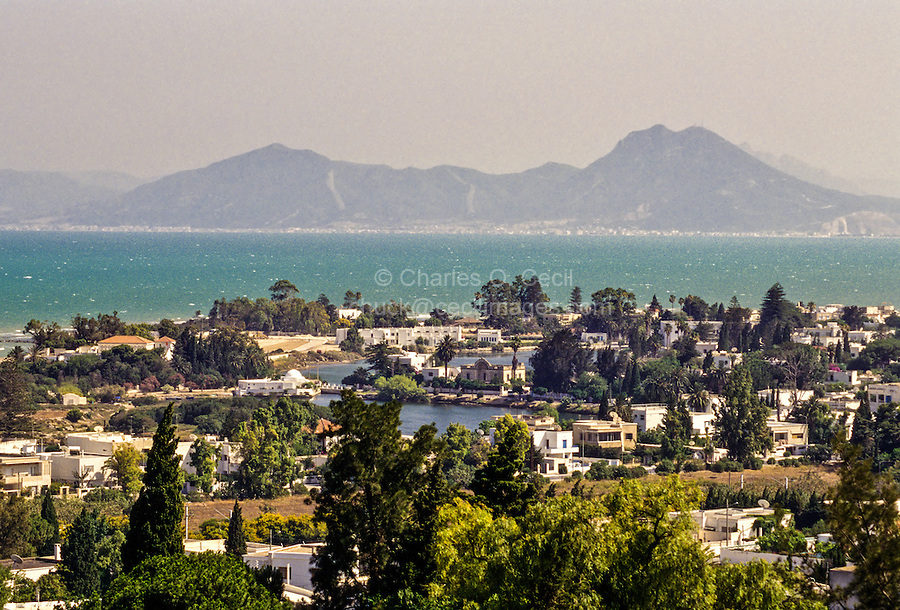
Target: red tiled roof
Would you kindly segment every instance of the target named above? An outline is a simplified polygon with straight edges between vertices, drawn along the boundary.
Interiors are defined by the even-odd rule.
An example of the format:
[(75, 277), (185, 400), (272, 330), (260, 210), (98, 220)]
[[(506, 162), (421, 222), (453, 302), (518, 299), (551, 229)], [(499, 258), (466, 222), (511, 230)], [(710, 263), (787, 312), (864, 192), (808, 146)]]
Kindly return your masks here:
[(116, 335), (99, 341), (99, 344), (126, 345), (144, 345), (154, 343), (153, 341), (137, 336)]

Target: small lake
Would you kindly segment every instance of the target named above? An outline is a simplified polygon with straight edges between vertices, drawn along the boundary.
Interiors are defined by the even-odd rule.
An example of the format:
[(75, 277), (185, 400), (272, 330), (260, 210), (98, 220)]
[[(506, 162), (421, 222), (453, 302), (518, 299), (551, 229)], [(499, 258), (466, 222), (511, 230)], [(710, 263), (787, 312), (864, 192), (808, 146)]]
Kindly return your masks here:
[[(489, 420), (495, 415), (526, 413), (531, 412), (526, 409), (471, 405), (417, 403), (404, 403), (401, 413), (401, 422), (400, 429), (403, 434), (413, 434), (423, 425), (434, 424), (442, 434), (451, 423), (459, 423), (474, 431), (482, 421)], [(303, 370), (305, 375), (312, 377), (318, 371), (323, 382), (340, 384), (343, 378), (350, 374), (357, 368), (366, 366), (365, 360), (350, 363), (328, 364)], [(496, 364), (511, 364), (512, 353), (483, 356), (490, 362)], [(460, 356), (452, 361), (453, 367), (473, 363), (482, 356)], [(312, 403), (326, 405), (339, 397), (327, 394), (316, 396)], [(517, 358), (529, 368), (527, 362), (532, 352), (520, 350)], [(586, 416), (576, 416), (568, 414), (560, 414), (563, 419), (585, 419)]]

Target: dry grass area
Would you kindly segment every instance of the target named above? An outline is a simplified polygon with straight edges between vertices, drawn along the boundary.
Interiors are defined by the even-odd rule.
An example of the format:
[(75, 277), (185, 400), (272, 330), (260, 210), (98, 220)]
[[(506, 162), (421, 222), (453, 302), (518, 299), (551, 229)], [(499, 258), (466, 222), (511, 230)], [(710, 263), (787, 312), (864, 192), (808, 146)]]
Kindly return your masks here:
[(694, 481), (702, 485), (710, 483), (730, 484), (735, 487), (741, 487), (742, 475), (744, 485), (756, 488), (783, 486), (787, 476), (789, 487), (799, 486), (803, 489), (809, 491), (825, 492), (828, 488), (837, 484), (838, 480), (837, 466), (828, 465), (815, 465), (795, 467), (786, 467), (770, 465), (765, 465), (761, 471), (745, 470), (741, 472), (724, 473), (716, 473), (709, 471), (701, 471), (681, 474), (683, 480)]
[[(256, 518), (264, 512), (272, 512), (284, 516), (310, 514), (314, 511), (315, 505), (307, 495), (301, 496), (290, 496), (269, 500), (248, 500), (240, 501), (242, 516), (245, 520)], [(228, 519), (234, 504), (234, 500), (212, 500), (203, 502), (191, 502), (187, 504), (192, 529), (196, 529), (199, 524), (209, 519)]]
[[(788, 477), (788, 487), (824, 493), (838, 482), (837, 466), (827, 465), (787, 467), (766, 465), (761, 471), (746, 470), (742, 472), (716, 473), (707, 470), (680, 474), (682, 480), (694, 483), (703, 487), (712, 484), (729, 484), (736, 489), (740, 488), (743, 480), (744, 487), (762, 490), (766, 487), (772, 488), (784, 485), (784, 478)], [(618, 482), (612, 480), (596, 481), (584, 480), (581, 486), (595, 498), (612, 490)], [(556, 493), (569, 493), (576, 482), (569, 478), (565, 480), (556, 482)], [(661, 482), (666, 475), (649, 475), (639, 480), (645, 483), (651, 484)]]

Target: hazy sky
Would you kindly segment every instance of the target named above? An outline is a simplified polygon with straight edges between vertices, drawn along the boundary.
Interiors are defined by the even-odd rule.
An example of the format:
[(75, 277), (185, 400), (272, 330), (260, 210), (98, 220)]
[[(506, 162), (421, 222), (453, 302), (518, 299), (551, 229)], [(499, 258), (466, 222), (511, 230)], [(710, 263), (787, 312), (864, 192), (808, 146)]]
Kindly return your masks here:
[(148, 177), (201, 166), (275, 142), (297, 149), (311, 149), (334, 159), (401, 167), (455, 164), (492, 172), (515, 172), (554, 161), (583, 167), (606, 153), (627, 133), (661, 123), (675, 130), (701, 124), (733, 142), (776, 154), (787, 154), (843, 177), (900, 180), (900, 1), (601, 1), (298, 1), (0, 1), (0, 168), (27, 170), (115, 170)]

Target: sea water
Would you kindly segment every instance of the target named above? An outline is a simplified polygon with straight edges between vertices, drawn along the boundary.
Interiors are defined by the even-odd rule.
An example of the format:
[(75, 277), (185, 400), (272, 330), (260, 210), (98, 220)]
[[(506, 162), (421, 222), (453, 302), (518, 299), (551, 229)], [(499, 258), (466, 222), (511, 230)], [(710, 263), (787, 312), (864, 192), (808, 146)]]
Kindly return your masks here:
[(743, 306), (758, 307), (766, 290), (778, 281), (790, 300), (864, 305), (900, 302), (900, 242), (892, 239), (668, 236), (458, 235), (81, 232), (32, 232), (0, 231), (0, 334), (21, 330), (29, 319), (52, 320), (66, 327), (74, 316), (116, 312), (127, 322), (181, 319), (207, 314), (216, 299), (269, 297), (268, 289), (278, 278), (291, 281), (304, 299), (315, 299), (322, 293), (339, 305), (346, 290), (362, 293), (363, 301), (377, 306), (392, 299), (409, 304), (417, 314), (439, 307), (452, 313), (471, 314), (473, 297), (483, 284), (493, 279), (512, 281), (516, 275), (538, 276), (551, 302), (567, 304), (573, 287), (580, 286), (586, 302), (592, 292), (608, 286), (623, 287), (635, 293), (639, 304), (647, 304), (655, 293), (664, 306), (670, 296), (698, 295), (708, 302), (726, 302), (736, 295)]

